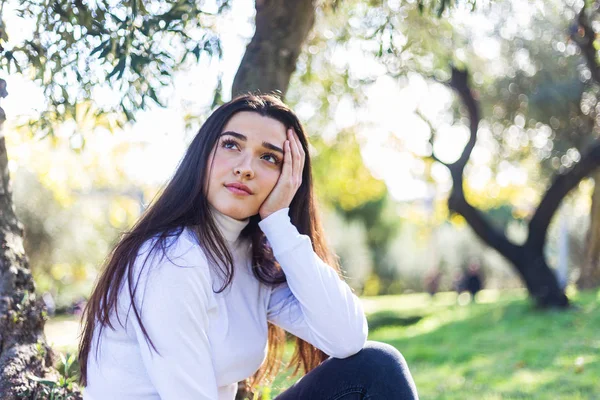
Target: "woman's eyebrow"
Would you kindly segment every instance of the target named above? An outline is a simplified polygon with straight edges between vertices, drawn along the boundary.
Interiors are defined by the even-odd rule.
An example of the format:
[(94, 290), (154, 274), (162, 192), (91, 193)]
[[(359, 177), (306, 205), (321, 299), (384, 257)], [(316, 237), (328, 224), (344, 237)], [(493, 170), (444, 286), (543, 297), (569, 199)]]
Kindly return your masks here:
[(280, 153), (283, 154), (283, 150), (279, 147), (267, 142), (262, 142), (263, 147), (267, 148)]
[[(244, 135), (237, 132), (231, 131), (226, 131), (220, 134), (220, 136), (229, 135), (237, 138), (242, 141), (247, 141), (247, 137)], [(262, 142), (262, 146), (271, 150), (278, 152), (282, 154), (284, 153), (282, 148), (279, 147), (268, 142)]]
[(228, 131), (221, 133), (220, 137), (221, 136), (228, 135), (233, 136), (243, 141), (247, 141), (247, 137), (245, 135), (232, 131)]

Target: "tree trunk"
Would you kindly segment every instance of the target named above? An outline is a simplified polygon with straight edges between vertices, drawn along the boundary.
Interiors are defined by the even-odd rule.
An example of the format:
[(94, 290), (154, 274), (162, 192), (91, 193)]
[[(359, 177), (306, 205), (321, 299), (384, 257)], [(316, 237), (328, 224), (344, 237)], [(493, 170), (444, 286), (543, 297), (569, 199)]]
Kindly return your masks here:
[(556, 176), (544, 195), (529, 224), (528, 237), (524, 245), (518, 245), (509, 240), (505, 233), (492, 225), (482, 212), (471, 205), (466, 199), (463, 188), (464, 169), (476, 144), (477, 132), (480, 120), (479, 106), (469, 86), (467, 70), (462, 71), (453, 67), (450, 85), (457, 93), (469, 112), (470, 128), (470, 138), (459, 159), (451, 164), (444, 163), (432, 154), (433, 159), (446, 166), (451, 174), (453, 185), (448, 201), (448, 209), (462, 215), (473, 230), (487, 245), (493, 248), (510, 262), (523, 280), (531, 297), (537, 306), (543, 308), (557, 307), (564, 308), (569, 307), (569, 302), (554, 273), (547, 264), (543, 255), (547, 230), (551, 219), (563, 198), (585, 177), (600, 165), (600, 141), (594, 143), (590, 149), (572, 169), (561, 175)]
[(306, 39), (315, 21), (315, 0), (297, 0), (293, 1), (279, 0), (256, 0), (256, 24), (255, 33), (247, 48), (235, 77), (232, 89), (232, 96), (248, 92), (256, 92), (267, 93), (275, 91), (280, 91), (283, 98), (287, 91), (291, 76), (296, 67), (296, 62)]
[(587, 240), (584, 263), (581, 267), (581, 271), (580, 276), (577, 282), (577, 286), (581, 289), (592, 289), (600, 286), (600, 170), (594, 174), (594, 191), (592, 196), (592, 200), (590, 216), (590, 224), (587, 236)]
[(537, 307), (542, 308), (564, 308), (569, 306), (569, 301), (559, 284), (555, 274), (547, 264), (543, 253), (525, 246), (522, 250), (513, 264), (522, 278), (531, 296), (535, 301)]
[(518, 245), (511, 242), (504, 233), (491, 224), (489, 222), (481, 211), (473, 207), (466, 199), (462, 190), (462, 174), (451, 167), (453, 179), (453, 189), (448, 201), (449, 209), (463, 216), (469, 225), (482, 241), (502, 255), (513, 266), (525, 285), (531, 298), (539, 308), (568, 307), (569, 302), (559, 284), (555, 274), (547, 264), (543, 252), (543, 247), (536, 247), (529, 245)]
[[(47, 345), (44, 333), (45, 313), (45, 305), (42, 299), (36, 295), (34, 281), (29, 268), (29, 263), (23, 247), (23, 226), (17, 219), (13, 206), (7, 154), (2, 127), (5, 120), (5, 113), (0, 107), (0, 280), (0, 399), (7, 400), (29, 398), (40, 398), (41, 388), (39, 383), (30, 379), (30, 376), (49, 378), (57, 378), (57, 372), (52, 367), (54, 359), (52, 349)], [(6, 82), (0, 79), (0, 97), (6, 97)], [(76, 393), (69, 398), (82, 398)]]

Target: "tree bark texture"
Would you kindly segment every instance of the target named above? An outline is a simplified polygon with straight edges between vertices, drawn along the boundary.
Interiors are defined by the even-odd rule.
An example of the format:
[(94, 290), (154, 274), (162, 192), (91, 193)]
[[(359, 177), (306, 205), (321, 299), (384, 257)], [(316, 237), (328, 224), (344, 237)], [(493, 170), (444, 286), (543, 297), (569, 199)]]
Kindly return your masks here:
[[(5, 400), (39, 398), (39, 383), (31, 379), (30, 376), (57, 379), (57, 371), (52, 368), (54, 356), (52, 349), (48, 345), (44, 334), (45, 314), (45, 304), (35, 291), (35, 286), (23, 245), (23, 227), (16, 217), (13, 205), (6, 146), (2, 126), (5, 120), (5, 113), (0, 107), (0, 399)], [(5, 81), (0, 79), (0, 97), (6, 97)], [(77, 392), (68, 398), (81, 398)]]
[(250, 92), (269, 93), (275, 91), (281, 92), (281, 97), (285, 97), (292, 74), (295, 70), (297, 60), (303, 45), (315, 21), (315, 0), (297, 0), (293, 1), (279, 0), (256, 0), (256, 24), (255, 33), (247, 48), (235, 77), (232, 89), (232, 96)]

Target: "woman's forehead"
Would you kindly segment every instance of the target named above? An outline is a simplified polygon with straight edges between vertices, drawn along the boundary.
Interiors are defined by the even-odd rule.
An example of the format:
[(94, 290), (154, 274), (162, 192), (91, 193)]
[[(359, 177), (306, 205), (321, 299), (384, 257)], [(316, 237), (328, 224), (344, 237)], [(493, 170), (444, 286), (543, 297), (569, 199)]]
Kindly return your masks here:
[(273, 141), (283, 143), (286, 139), (286, 129), (285, 125), (276, 119), (253, 112), (242, 111), (233, 115), (224, 127), (222, 133), (229, 131), (235, 132), (243, 135), (247, 137), (249, 141)]

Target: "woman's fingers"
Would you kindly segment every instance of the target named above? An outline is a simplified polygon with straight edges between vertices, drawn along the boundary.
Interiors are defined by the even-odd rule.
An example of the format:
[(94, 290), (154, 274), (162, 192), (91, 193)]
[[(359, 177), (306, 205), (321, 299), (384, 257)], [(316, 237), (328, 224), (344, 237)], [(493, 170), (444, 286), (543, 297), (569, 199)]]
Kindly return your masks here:
[(304, 161), (302, 146), (296, 133), (291, 127), (290, 129), (290, 139), (293, 157), (293, 172), (295, 179), (295, 183), (298, 187), (300, 185), (302, 177), (302, 173)]
[(293, 131), (290, 127), (287, 132), (287, 140), (290, 146), (289, 148), (291, 159), (292, 175), (292, 177), (295, 171), (296, 161), (294, 153), (295, 153), (294, 149), (295, 143), (293, 135)]
[(293, 130), (291, 127), (288, 131), (288, 139), (290, 143), (291, 152), (292, 158), (292, 177), (291, 177), (293, 180), (292, 185), (294, 186), (296, 185), (297, 169), (299, 165), (299, 162), (297, 154), (297, 145)]
[(290, 140), (286, 140), (284, 144), (284, 160), (282, 170), (282, 178), (287, 180), (291, 179), (293, 171), (291, 148), (290, 144)]
[(296, 134), (300, 156), (300, 163), (299, 174), (301, 180), (304, 168), (306, 155), (299, 138)]

